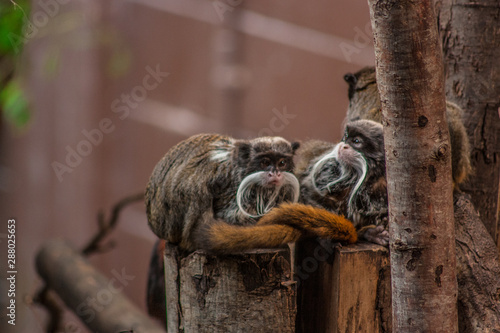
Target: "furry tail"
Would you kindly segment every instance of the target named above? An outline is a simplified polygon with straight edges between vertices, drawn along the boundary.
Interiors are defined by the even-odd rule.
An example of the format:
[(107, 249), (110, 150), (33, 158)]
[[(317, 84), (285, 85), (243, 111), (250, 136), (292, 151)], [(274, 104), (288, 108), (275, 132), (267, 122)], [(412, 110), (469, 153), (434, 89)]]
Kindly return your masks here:
[(205, 238), (202, 242), (202, 248), (209, 251), (217, 253), (232, 253), (250, 249), (267, 248), (274, 248), (283, 246), (288, 243), (296, 241), (302, 236), (303, 232), (287, 225), (266, 225), (238, 226), (232, 225), (222, 222), (216, 222), (209, 226)]
[(282, 204), (262, 217), (256, 225), (246, 226), (233, 225), (220, 221), (216, 221), (203, 227), (196, 232), (197, 243), (200, 248), (216, 253), (232, 253), (250, 249), (267, 248), (273, 248), (280, 247), (304, 237), (317, 237), (355, 244), (357, 240), (357, 233), (352, 223), (343, 217), (323, 209), (301, 204)]
[(293, 203), (284, 203), (271, 211), (260, 219), (257, 225), (279, 225), (290, 226), (301, 231), (306, 234), (339, 241), (344, 241), (348, 243), (355, 243), (357, 240), (357, 234), (356, 230), (351, 222), (343, 217), (321, 208), (318, 208), (308, 205)]
[(147, 291), (146, 300), (149, 315), (160, 320), (166, 326), (166, 316), (165, 293), (165, 287), (164, 264), (163, 257), (165, 246), (165, 240), (159, 239), (155, 244), (152, 252), (148, 275)]

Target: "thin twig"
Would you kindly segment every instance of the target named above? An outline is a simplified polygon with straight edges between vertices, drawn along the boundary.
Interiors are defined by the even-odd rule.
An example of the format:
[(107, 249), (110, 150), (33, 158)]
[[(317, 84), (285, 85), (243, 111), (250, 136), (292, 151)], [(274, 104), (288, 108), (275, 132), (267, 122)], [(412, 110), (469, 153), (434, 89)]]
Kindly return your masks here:
[(21, 10), (21, 11), (25, 17), (27, 17), (26, 13), (22, 7), (17, 3), (13, 0), (10, 0), (10, 1), (15, 8)]
[(130, 204), (144, 199), (144, 193), (137, 194), (132, 195), (121, 200), (116, 204), (114, 206), (112, 210), (111, 215), (108, 221), (105, 221), (102, 211), (98, 213), (98, 218), (99, 230), (98, 232), (81, 251), (84, 256), (87, 256), (92, 253), (97, 252), (102, 250), (103, 246), (101, 243), (106, 236), (109, 235), (116, 225), (120, 214), (123, 209)]

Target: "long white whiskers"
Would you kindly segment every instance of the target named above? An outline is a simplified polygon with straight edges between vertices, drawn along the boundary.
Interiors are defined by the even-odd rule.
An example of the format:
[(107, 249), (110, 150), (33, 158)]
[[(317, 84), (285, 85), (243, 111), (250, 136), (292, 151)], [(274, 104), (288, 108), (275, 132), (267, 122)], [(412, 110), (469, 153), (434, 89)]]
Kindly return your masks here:
[(358, 180), (354, 188), (351, 192), (350, 197), (348, 203), (348, 209), (351, 210), (352, 201), (357, 193), (357, 192), (365, 180), (367, 174), (368, 168), (366, 160), (362, 154), (359, 154), (356, 159), (354, 165), (353, 165), (358, 174), (359, 175)]
[[(367, 175), (368, 167), (366, 160), (362, 154), (356, 152), (356, 158), (351, 166), (345, 165), (342, 161), (338, 159), (338, 151), (341, 144), (337, 144), (330, 153), (325, 155), (317, 162), (314, 165), (311, 172), (312, 183), (315, 190), (321, 195), (325, 195), (325, 189), (329, 192), (331, 192), (331, 187), (340, 182), (348, 179), (353, 175), (349, 172), (348, 168), (354, 169), (358, 175), (358, 179), (354, 187), (350, 192), (348, 203), (348, 208), (350, 212), (352, 210), (352, 203), (359, 189), (365, 180)], [(340, 176), (336, 179), (326, 184), (324, 188), (320, 190), (317, 184), (317, 178), (318, 174), (326, 163), (332, 159), (339, 162)]]
[[(327, 154), (322, 157), (319, 161), (315, 163), (311, 171), (312, 183), (314, 188), (319, 194), (324, 195), (324, 190), (320, 190), (317, 185), (317, 181), (316, 181), (318, 170), (322, 170), (321, 169), (329, 160), (333, 159), (337, 160), (338, 158), (338, 153), (339, 145), (337, 144), (330, 153)], [(331, 183), (326, 185), (326, 187), (329, 192), (329, 187), (331, 186), (342, 179), (342, 177)]]
[[(281, 173), (284, 178), (282, 186), (276, 186), (274, 189), (264, 188), (262, 179), (266, 176), (267, 172), (261, 171), (245, 177), (239, 186), (236, 197), (238, 206), (241, 212), (245, 215), (254, 218), (260, 217), (268, 213), (273, 208), (279, 204), (278, 200), (280, 193), (288, 189), (286, 187), (291, 187), (292, 202), (297, 202), (300, 194), (300, 185), (296, 177), (292, 174), (288, 172)], [(243, 206), (243, 202), (250, 200), (252, 190), (255, 186), (256, 188), (255, 208), (257, 215), (251, 215)], [(267, 199), (264, 193), (272, 191), (271, 195)]]

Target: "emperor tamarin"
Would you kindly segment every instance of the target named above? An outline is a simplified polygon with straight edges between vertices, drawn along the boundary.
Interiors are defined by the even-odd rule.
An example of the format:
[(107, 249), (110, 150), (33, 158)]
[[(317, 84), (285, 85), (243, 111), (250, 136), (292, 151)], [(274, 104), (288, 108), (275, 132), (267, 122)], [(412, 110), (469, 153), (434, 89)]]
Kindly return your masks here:
[(389, 236), (386, 230), (387, 218), (387, 186), (385, 174), (385, 163), (383, 133), (382, 125), (376, 122), (367, 120), (361, 120), (347, 123), (342, 141), (336, 144), (318, 141), (311, 141), (304, 143), (297, 153), (297, 161), (296, 172), (301, 183), (301, 202), (323, 208), (336, 213), (344, 215), (354, 223), (359, 235), (369, 241), (383, 245), (388, 245)]
[(290, 142), (280, 137), (264, 137), (251, 140), (239, 140), (216, 134), (201, 134), (192, 137), (174, 146), (155, 167), (146, 190), (146, 204), (149, 225), (156, 235), (188, 251), (203, 249), (217, 253), (225, 253), (260, 247), (276, 247), (295, 241), (304, 236), (316, 236), (350, 242), (356, 241), (356, 234), (351, 222), (335, 214), (296, 203), (299, 198), (299, 182), (292, 172), (294, 167), (293, 156), (299, 144)]

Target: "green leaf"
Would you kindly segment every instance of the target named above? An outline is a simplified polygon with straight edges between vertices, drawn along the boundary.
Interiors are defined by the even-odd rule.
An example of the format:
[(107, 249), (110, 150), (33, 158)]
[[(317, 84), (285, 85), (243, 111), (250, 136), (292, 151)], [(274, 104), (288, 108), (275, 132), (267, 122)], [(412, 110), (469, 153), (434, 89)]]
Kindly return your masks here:
[(23, 40), (23, 31), (24, 25), (28, 23), (29, 7), (29, 1), (25, 0), (15, 0), (16, 5), (9, 1), (0, 3), (0, 54), (17, 54), (23, 45), (18, 42)]
[(13, 80), (8, 82), (4, 88), (0, 92), (0, 107), (3, 111), (3, 115), (6, 120), (15, 126), (20, 128), (25, 126), (29, 122), (30, 118), (29, 105), (28, 101), (20, 85), (17, 80)]

